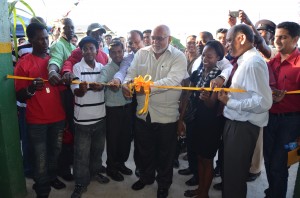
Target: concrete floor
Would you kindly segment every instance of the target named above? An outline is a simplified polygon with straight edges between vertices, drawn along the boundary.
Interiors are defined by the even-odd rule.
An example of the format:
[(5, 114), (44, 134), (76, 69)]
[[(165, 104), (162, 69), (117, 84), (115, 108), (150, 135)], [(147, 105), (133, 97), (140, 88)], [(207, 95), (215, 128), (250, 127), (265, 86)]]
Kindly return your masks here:
[[(129, 176), (124, 176), (125, 180), (122, 182), (111, 181), (107, 184), (101, 184), (96, 181), (92, 181), (88, 187), (88, 191), (83, 194), (82, 198), (142, 198), (155, 198), (156, 196), (157, 184), (150, 185), (146, 186), (143, 190), (138, 191), (134, 191), (130, 188), (132, 184), (137, 181), (137, 177), (134, 175)], [(184, 191), (190, 189), (194, 189), (197, 187), (189, 187), (185, 185), (185, 181), (187, 181), (191, 176), (182, 176), (177, 173), (178, 169), (174, 169), (173, 183), (169, 191), (169, 198), (180, 198), (184, 197)], [(264, 191), (268, 186), (266, 178), (266, 173), (264, 168), (260, 177), (256, 181), (248, 183), (248, 191), (247, 198), (264, 198)], [(49, 198), (66, 198), (71, 196), (74, 186), (74, 182), (65, 182), (67, 186), (66, 189), (58, 190), (52, 188)], [(298, 164), (291, 166), (289, 171), (290, 175), (289, 178), (287, 198), (292, 198), (298, 166)], [(216, 183), (220, 182), (220, 178), (214, 178), (212, 184), (209, 194), (210, 194), (210, 198), (221, 198), (221, 192), (213, 189), (212, 186)], [(28, 194), (25, 198), (35, 198), (35, 193), (32, 189), (33, 180), (27, 178), (26, 183)], [(133, 170), (135, 169), (135, 165), (133, 161), (132, 155), (132, 151), (126, 165)], [(179, 158), (180, 164), (180, 169), (185, 168), (188, 166), (187, 162), (182, 160), (183, 153)], [(104, 151), (103, 157), (103, 161), (106, 162), (106, 154)]]

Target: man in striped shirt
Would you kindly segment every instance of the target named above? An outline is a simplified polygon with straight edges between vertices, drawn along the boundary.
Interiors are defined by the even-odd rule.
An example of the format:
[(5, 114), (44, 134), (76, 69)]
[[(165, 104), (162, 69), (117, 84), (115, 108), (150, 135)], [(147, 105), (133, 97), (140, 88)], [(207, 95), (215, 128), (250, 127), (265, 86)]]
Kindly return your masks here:
[(99, 170), (102, 164), (102, 160), (101, 157), (104, 149), (106, 128), (105, 119), (106, 114), (105, 107), (103, 86), (99, 84), (94, 83), (100, 75), (100, 71), (103, 67), (103, 65), (95, 61), (96, 54), (99, 48), (98, 42), (94, 38), (87, 36), (80, 41), (79, 46), (82, 50), (83, 56), (82, 60), (73, 67), (73, 74), (82, 82), (79, 84), (74, 84), (70, 86), (75, 96), (74, 118), (75, 126), (74, 153), (74, 165), (75, 187), (74, 191), (71, 197), (73, 198), (77, 198), (81, 197), (81, 194), (86, 191), (92, 177), (95, 177), (96, 180), (101, 183), (108, 183), (109, 179), (100, 174)]

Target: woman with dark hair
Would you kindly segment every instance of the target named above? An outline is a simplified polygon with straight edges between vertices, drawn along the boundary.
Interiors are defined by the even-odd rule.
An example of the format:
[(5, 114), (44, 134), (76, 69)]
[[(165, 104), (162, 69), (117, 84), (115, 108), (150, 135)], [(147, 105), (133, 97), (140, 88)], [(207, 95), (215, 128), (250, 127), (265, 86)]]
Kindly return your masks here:
[[(209, 189), (213, 178), (213, 160), (219, 146), (220, 142), (221, 133), (216, 122), (218, 106), (217, 94), (214, 92), (210, 92), (203, 90), (199, 91), (194, 91), (190, 94), (189, 103), (187, 105), (187, 97), (181, 101), (183, 103), (179, 122), (179, 127), (184, 126), (183, 122), (186, 122), (186, 128), (191, 132), (192, 140), (191, 144), (192, 150), (198, 155), (198, 165), (199, 185), (197, 189), (193, 190), (188, 190), (183, 194), (187, 197), (193, 197), (195, 196), (203, 198), (207, 198)], [(210, 87), (210, 81), (218, 76), (222, 71), (216, 66), (217, 62), (223, 59), (224, 55), (224, 48), (220, 42), (212, 40), (205, 45), (202, 55), (202, 62), (198, 69), (191, 74), (190, 81), (190, 86), (203, 87)], [(184, 114), (189, 114), (189, 120), (184, 120)], [(193, 109), (193, 114), (189, 113), (188, 111)]]

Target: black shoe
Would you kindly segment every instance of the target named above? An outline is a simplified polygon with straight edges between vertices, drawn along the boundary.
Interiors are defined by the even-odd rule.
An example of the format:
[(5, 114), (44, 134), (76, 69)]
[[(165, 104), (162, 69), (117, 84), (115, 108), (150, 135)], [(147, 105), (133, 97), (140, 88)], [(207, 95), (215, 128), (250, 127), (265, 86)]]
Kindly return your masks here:
[(106, 173), (106, 167), (102, 165), (101, 166), (99, 170), (99, 173)]
[(157, 193), (157, 198), (167, 198), (168, 194), (168, 189), (166, 188), (158, 188)]
[(61, 189), (66, 188), (66, 185), (57, 178), (51, 182), (50, 181), (50, 185), (54, 188), (58, 190)]
[(220, 177), (221, 175), (220, 168), (221, 167), (217, 165), (214, 170), (214, 177)]
[(223, 189), (222, 182), (219, 183), (215, 184), (214, 183), (213, 187), (215, 190), (222, 191)]
[(123, 164), (121, 165), (120, 166), (118, 170), (123, 174), (126, 175), (132, 175), (133, 174), (132, 170), (128, 168)]
[(198, 179), (194, 176), (187, 181), (184, 183), (188, 186), (197, 186), (199, 183)]
[(74, 179), (73, 175), (71, 173), (63, 175), (58, 175), (66, 181), (73, 181)]
[(261, 174), (261, 172), (255, 174), (253, 173), (249, 173), (249, 175), (247, 179), (247, 182), (251, 182), (256, 180)]
[(268, 188), (264, 190), (265, 196), (265, 198), (270, 198), (270, 192), (269, 188)]
[(140, 170), (141, 169), (137, 168), (135, 170), (135, 174), (139, 179), (140, 175)]
[(188, 168), (184, 169), (182, 169), (178, 170), (178, 174), (183, 175), (191, 175), (192, 173), (190, 169)]
[(112, 180), (117, 181), (119, 182), (124, 180), (124, 178), (122, 174), (121, 174), (117, 171), (111, 171), (108, 169), (107, 168), (106, 173)]
[(175, 159), (173, 163), (173, 168), (177, 168), (175, 169), (179, 168), (179, 160), (177, 159)]
[(142, 189), (147, 185), (145, 184), (140, 180), (139, 180), (132, 185), (132, 189), (137, 191)]
[(99, 183), (104, 184), (108, 183), (110, 180), (108, 178), (104, 176), (100, 173), (98, 173), (95, 178)]
[(71, 198), (80, 198), (83, 193), (87, 191), (87, 187), (82, 185), (75, 185), (75, 188), (71, 196)]

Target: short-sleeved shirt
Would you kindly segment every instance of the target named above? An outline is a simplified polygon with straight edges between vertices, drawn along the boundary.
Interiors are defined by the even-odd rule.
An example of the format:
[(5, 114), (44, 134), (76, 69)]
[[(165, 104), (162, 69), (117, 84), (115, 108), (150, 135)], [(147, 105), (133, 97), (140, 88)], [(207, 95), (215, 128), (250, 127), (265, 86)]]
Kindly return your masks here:
[[(53, 86), (47, 82), (45, 82), (45, 87), (40, 91), (36, 91), (34, 96), (27, 100), (26, 115), (26, 121), (30, 124), (45, 124), (57, 122), (65, 119), (65, 112), (63, 108), (60, 92), (65, 87), (59, 86)], [(46, 58), (41, 58), (31, 54), (27, 54), (19, 60), (16, 66), (14, 75), (27, 77), (36, 78), (40, 77), (44, 79), (48, 79), (48, 72), (47, 67), (50, 56), (44, 57)], [(32, 82), (27, 80), (15, 80), (15, 87), (16, 91), (23, 89), (28, 87)]]
[(61, 68), (65, 60), (70, 56), (72, 51), (76, 48), (72, 43), (68, 42), (65, 38), (61, 37), (58, 40), (53, 43), (50, 47), (50, 55), (51, 57), (49, 61), (49, 65), (52, 64), (54, 64)]
[[(279, 90), (283, 90), (290, 91), (300, 90), (300, 53), (297, 47), (290, 55), (288, 58), (281, 63), (281, 57), (279, 53), (272, 59), (268, 63), (269, 70), (270, 74), (270, 86)], [(296, 112), (300, 112), (300, 94), (288, 94), (279, 102), (273, 104), (270, 110), (271, 113), (281, 113)]]
[[(98, 91), (88, 90), (83, 97), (79, 97), (75, 96), (74, 118), (74, 122), (78, 124), (84, 125), (88, 125), (96, 123), (104, 119), (106, 115), (105, 106), (104, 95), (104, 91)], [(99, 77), (101, 69), (104, 68), (102, 64), (95, 62), (95, 66), (96, 67), (92, 68), (84, 61), (84, 57), (80, 62), (74, 65), (73, 70), (74, 75), (79, 78), (80, 81), (92, 82), (96, 82)], [(78, 84), (72, 84), (71, 87), (73, 93), (76, 88), (80, 88)]]

